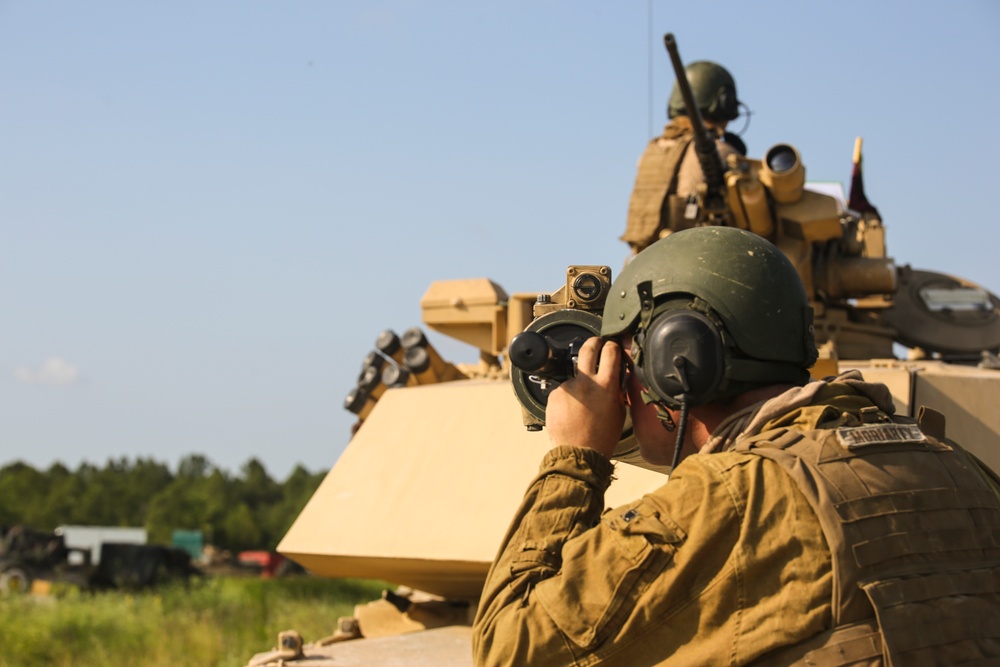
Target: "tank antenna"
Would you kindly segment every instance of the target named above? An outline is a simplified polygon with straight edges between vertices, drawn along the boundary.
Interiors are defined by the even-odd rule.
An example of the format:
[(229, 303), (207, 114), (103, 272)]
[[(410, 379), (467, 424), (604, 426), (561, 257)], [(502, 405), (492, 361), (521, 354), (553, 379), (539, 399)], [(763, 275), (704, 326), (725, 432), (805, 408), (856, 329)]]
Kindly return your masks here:
[(647, 100), (648, 112), (648, 127), (647, 136), (653, 135), (653, 89), (654, 85), (653, 72), (654, 59), (653, 54), (653, 0), (647, 0), (647, 21), (648, 31), (647, 40), (648, 62), (647, 66), (648, 80)]

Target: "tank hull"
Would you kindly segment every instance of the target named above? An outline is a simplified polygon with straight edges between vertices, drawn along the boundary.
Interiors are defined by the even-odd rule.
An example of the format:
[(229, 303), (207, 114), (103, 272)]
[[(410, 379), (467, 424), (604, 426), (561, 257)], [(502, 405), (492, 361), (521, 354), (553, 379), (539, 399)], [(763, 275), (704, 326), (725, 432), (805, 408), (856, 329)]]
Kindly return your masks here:
[[(389, 390), (380, 399), (277, 549), (319, 576), (379, 579), (453, 599), (475, 600), (510, 521), (550, 444), (547, 433), (527, 431), (509, 380), (466, 380)], [(621, 463), (606, 502), (612, 505), (628, 501), (664, 483), (663, 474)]]

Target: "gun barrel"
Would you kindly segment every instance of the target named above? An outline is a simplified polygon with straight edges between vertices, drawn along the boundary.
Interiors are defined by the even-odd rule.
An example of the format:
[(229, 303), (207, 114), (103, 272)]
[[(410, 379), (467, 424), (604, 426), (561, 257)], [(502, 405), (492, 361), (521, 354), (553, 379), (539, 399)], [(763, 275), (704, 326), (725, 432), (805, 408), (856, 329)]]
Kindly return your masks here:
[(722, 192), (725, 186), (724, 169), (714, 141), (707, 131), (688, 79), (683, 62), (680, 57), (676, 41), (672, 33), (666, 33), (664, 37), (664, 43), (675, 72), (678, 88), (684, 101), (686, 111), (693, 127), (693, 140), (700, 165), (704, 174), (708, 192), (714, 194)]

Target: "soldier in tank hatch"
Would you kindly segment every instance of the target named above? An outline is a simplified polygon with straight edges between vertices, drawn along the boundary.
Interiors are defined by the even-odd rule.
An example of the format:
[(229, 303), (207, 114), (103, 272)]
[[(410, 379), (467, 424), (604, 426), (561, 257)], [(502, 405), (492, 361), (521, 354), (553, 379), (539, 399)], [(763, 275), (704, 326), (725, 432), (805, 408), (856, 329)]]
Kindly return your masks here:
[[(684, 208), (687, 200), (705, 180), (703, 172), (693, 147), (693, 126), (676, 82), (668, 104), (668, 122), (662, 135), (651, 140), (639, 161), (637, 175), (629, 206), (626, 230), (621, 238), (637, 253), (665, 234), (685, 227)], [(728, 123), (738, 117), (741, 104), (737, 97), (735, 81), (729, 72), (722, 66), (710, 61), (697, 61), (688, 65), (685, 70), (706, 128), (713, 135), (722, 163), (732, 154), (746, 155), (746, 147), (738, 136), (726, 131)]]

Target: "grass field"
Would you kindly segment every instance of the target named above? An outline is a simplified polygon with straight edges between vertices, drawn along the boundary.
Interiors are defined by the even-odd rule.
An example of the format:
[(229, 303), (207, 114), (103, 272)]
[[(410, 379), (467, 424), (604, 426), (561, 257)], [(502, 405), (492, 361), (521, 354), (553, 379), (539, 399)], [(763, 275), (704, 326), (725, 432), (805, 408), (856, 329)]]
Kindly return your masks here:
[(330, 580), (307, 577), (273, 579), (239, 578), (212, 578), (142, 593), (117, 592), (92, 594), (69, 590), (45, 597), (20, 595), (0, 598), (0, 667), (87, 667), (129, 665), (156, 667), (201, 666), (243, 666), (254, 653), (265, 651), (276, 645), (278, 632), (295, 628), (307, 642), (332, 634), (338, 617), (352, 615), (354, 605), (376, 599), (386, 584), (360, 580)]

